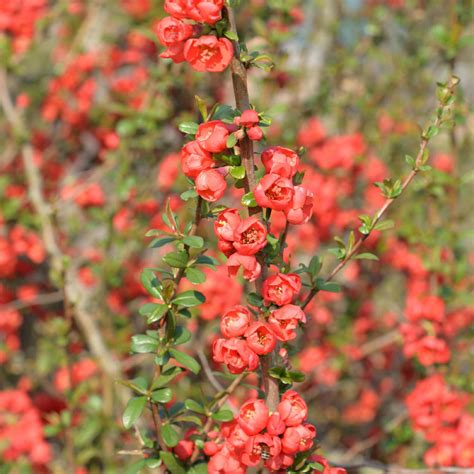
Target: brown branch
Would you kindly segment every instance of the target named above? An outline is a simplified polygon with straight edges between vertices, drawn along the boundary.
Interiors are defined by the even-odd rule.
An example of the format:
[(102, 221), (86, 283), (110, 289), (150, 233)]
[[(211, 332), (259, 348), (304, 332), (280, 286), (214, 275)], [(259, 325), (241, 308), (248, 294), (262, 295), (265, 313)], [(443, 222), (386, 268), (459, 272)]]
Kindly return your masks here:
[[(402, 184), (400, 195), (395, 198), (387, 198), (376, 214), (372, 222), (371, 228), (368, 233), (361, 236), (340, 263), (334, 268), (325, 281), (330, 282), (359, 251), (367, 239), (372, 233), (375, 226), (381, 219), (397, 198), (399, 198), (405, 191), (420, 170), (419, 168), (423, 163), (426, 148), (430, 140), (430, 138), (423, 134), (420, 144), (419, 150), (415, 160), (415, 165), (411, 172), (407, 175)], [(313, 298), (320, 290), (314, 287), (309, 293), (301, 305), (302, 309), (306, 308)], [(451, 78), (448, 88), (451, 95), (453, 94), (456, 86), (459, 81), (455, 78)], [(441, 113), (437, 113), (436, 119), (433, 124), (437, 128), (441, 125), (442, 119)], [(442, 103), (439, 107), (442, 108)]]
[(33, 298), (25, 300), (21, 299), (14, 300), (0, 306), (0, 312), (11, 310), (21, 310), (29, 307), (36, 306), (47, 305), (57, 303), (63, 301), (64, 296), (62, 291), (50, 292), (52, 293), (38, 294)]
[[(250, 108), (250, 102), (247, 81), (247, 71), (245, 66), (240, 59), (240, 49), (238, 41), (234, 41), (234, 56), (231, 62), (231, 71), (236, 107), (242, 112)], [(269, 371), (274, 364), (274, 360), (275, 354), (273, 353), (261, 358), (262, 377), (266, 403), (271, 411), (275, 411), (279, 401), (279, 392), (278, 381), (269, 375)], [(245, 192), (252, 192), (256, 187), (254, 154), (252, 141), (246, 136), (239, 143), (242, 162), (246, 173), (244, 182)], [(230, 29), (236, 38), (238, 35), (234, 11), (231, 7), (225, 7), (224, 11), (230, 25)], [(256, 290), (261, 293), (261, 287), (266, 275), (266, 267), (264, 262), (260, 262), (262, 265), (262, 273), (255, 283)], [(260, 207), (248, 208), (249, 214), (263, 213)]]

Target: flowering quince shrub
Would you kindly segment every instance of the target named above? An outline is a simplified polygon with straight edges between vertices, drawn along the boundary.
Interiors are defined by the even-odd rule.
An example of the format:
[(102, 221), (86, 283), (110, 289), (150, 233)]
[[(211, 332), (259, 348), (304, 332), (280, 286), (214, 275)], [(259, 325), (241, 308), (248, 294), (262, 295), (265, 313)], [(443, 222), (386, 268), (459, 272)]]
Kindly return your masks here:
[(177, 473), (318, 472), (329, 474), (364, 472), (365, 466), (383, 470), (432, 467), (438, 472), (470, 472), (474, 467), (472, 264), (474, 260), (469, 223), (472, 176), (469, 169), (472, 120), (469, 72), (471, 15), (465, 2), (372, 1), (340, 2), (185, 0), (121, 0), (114, 2), (11, 0), (0, 4), (0, 432), (0, 472), (56, 473), (139, 472)]

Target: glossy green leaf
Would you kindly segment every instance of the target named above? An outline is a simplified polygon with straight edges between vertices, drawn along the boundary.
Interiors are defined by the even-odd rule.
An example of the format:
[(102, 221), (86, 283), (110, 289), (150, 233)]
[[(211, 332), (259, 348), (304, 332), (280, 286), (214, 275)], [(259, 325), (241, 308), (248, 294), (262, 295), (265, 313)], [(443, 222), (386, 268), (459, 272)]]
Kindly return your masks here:
[(132, 341), (131, 348), (132, 352), (137, 353), (147, 353), (156, 352), (159, 346), (159, 341), (155, 338), (151, 336), (143, 334), (139, 334), (141, 335), (136, 335), (132, 336)]
[(182, 251), (178, 251), (169, 253), (163, 257), (163, 261), (167, 263), (169, 265), (174, 268), (185, 268), (188, 262), (189, 257), (187, 252), (183, 250)]
[(150, 295), (156, 298), (163, 299), (161, 291), (161, 286), (158, 279), (154, 273), (151, 269), (144, 269), (141, 274), (141, 282), (143, 286)]
[(180, 364), (188, 369), (195, 374), (198, 374), (200, 371), (200, 366), (198, 362), (192, 357), (187, 354), (176, 349), (173, 348), (169, 350), (171, 356)]
[(159, 403), (168, 403), (172, 398), (172, 392), (170, 388), (164, 388), (153, 391), (151, 396), (152, 400)]
[(171, 424), (165, 424), (161, 426), (161, 434), (165, 443), (168, 447), (173, 447), (177, 445), (179, 441), (180, 437), (176, 430), (174, 428)]
[(186, 269), (185, 275), (186, 277), (191, 283), (196, 284), (200, 284), (205, 282), (206, 281), (206, 277), (205, 273), (198, 269), (193, 267), (191, 267)]
[(127, 404), (122, 417), (122, 421), (125, 428), (129, 429), (141, 415), (146, 405), (147, 401), (147, 397), (143, 396), (134, 397), (129, 400)]
[(205, 298), (203, 294), (197, 291), (191, 290), (190, 291), (186, 291), (176, 296), (172, 301), (173, 304), (180, 306), (189, 307), (193, 307), (201, 304), (205, 302)]
[(183, 243), (192, 248), (195, 248), (199, 249), (203, 247), (204, 245), (204, 240), (202, 237), (198, 236), (184, 236), (182, 240)]
[(165, 451), (161, 451), (160, 456), (163, 462), (170, 472), (172, 474), (186, 474), (186, 471), (181, 462), (176, 458), (174, 454)]

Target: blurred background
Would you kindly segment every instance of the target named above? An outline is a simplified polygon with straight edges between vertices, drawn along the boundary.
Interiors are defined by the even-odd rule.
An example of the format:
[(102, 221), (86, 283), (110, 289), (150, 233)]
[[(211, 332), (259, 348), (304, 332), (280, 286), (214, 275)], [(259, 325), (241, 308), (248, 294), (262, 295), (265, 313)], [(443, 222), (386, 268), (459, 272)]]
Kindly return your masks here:
[[(456, 74), (460, 79), (454, 112), (455, 128), (443, 130), (430, 144), (432, 170), (421, 173), (389, 213), (395, 227), (369, 237), (366, 248), (380, 257), (379, 261), (354, 260), (340, 275), (341, 293), (322, 293), (308, 309), (309, 323), (294, 345), (293, 366), (307, 373), (306, 381), (298, 385), (310, 407), (310, 420), (316, 424), (321, 451), (334, 463), (349, 467), (349, 473), (383, 470), (389, 464), (413, 469), (428, 466), (474, 467), (474, 404), (473, 203), (473, 4), (463, 0), (257, 0), (241, 2), (237, 9), (238, 29), (251, 50), (271, 55), (275, 65), (270, 72), (254, 69), (249, 74), (251, 102), (274, 119), (265, 144), (304, 148), (305, 182), (315, 194), (315, 214), (309, 223), (291, 231), (287, 252), (296, 265), (316, 254), (324, 257), (323, 274), (334, 266), (334, 236), (344, 238), (360, 225), (358, 215), (374, 213), (384, 201), (373, 182), (405, 176), (411, 170), (404, 156), (417, 154), (422, 128), (436, 112), (436, 83)], [(0, 5), (0, 473), (137, 473), (136, 458), (119, 452), (138, 448), (135, 438), (120, 425), (127, 390), (118, 381), (152, 371), (151, 360), (130, 353), (130, 337), (147, 326), (137, 309), (148, 299), (138, 280), (142, 268), (157, 265), (166, 248), (150, 249), (146, 230), (163, 228), (162, 214), (166, 200), (184, 220), (194, 205), (179, 198), (188, 185), (180, 171), (179, 151), (184, 139), (176, 124), (199, 119), (194, 96), (198, 95), (210, 106), (216, 102), (234, 104), (229, 73), (201, 74), (157, 57), (161, 50), (151, 26), (165, 14), (159, 0), (5, 0)], [(207, 281), (199, 286), (208, 299), (188, 323), (195, 337), (186, 348), (206, 359), (223, 310), (241, 301), (243, 289), (221, 269), (206, 271)], [(178, 401), (190, 396), (213, 396), (215, 390), (204, 374), (187, 376), (176, 382), (175, 396)], [(250, 379), (229, 402), (237, 407), (258, 381)], [(201, 223), (200, 232), (215, 247), (211, 221)], [(283, 220), (276, 214), (271, 225), (281, 230)], [(230, 206), (240, 197), (229, 193), (224, 202)]]

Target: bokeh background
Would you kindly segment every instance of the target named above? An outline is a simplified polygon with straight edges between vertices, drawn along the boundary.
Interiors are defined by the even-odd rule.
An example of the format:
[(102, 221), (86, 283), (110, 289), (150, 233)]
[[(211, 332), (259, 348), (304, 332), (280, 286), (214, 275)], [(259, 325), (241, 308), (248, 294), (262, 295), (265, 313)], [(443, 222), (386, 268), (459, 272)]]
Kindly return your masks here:
[[(334, 236), (345, 237), (360, 225), (357, 215), (374, 213), (384, 200), (373, 183), (408, 173), (405, 154), (416, 156), (421, 129), (436, 113), (436, 81), (446, 81), (453, 73), (461, 79), (454, 114), (456, 127), (444, 130), (430, 144), (432, 171), (422, 173), (389, 212), (395, 227), (370, 237), (366, 248), (380, 257), (379, 261), (354, 260), (341, 274), (342, 293), (324, 293), (308, 308), (309, 324), (295, 345), (302, 349), (291, 361), (308, 375), (300, 387), (310, 407), (310, 420), (316, 424), (322, 452), (332, 461), (358, 473), (391, 465), (414, 468), (437, 465), (468, 467), (474, 465), (474, 394), (473, 215), (473, 9), (471, 1), (397, 0), (242, 0), (238, 13), (238, 27), (250, 49), (271, 55), (275, 65), (270, 72), (255, 69), (249, 73), (251, 103), (274, 119), (266, 143), (305, 149), (306, 182), (316, 196), (312, 222), (291, 231), (288, 253), (296, 263), (317, 254), (324, 258), (323, 274), (334, 266)], [(198, 120), (195, 94), (208, 103), (234, 103), (229, 73), (200, 74), (158, 58), (160, 50), (151, 26), (164, 15), (161, 0), (7, 0), (0, 3), (0, 427), (0, 473), (71, 473), (71, 461), (77, 474), (137, 472), (135, 457), (121, 453), (136, 449), (136, 439), (121, 427), (121, 415), (127, 395), (119, 380), (152, 370), (148, 358), (130, 355), (130, 337), (147, 326), (138, 309), (147, 297), (138, 280), (142, 267), (158, 265), (166, 248), (150, 249), (146, 230), (163, 227), (162, 214), (166, 200), (184, 220), (193, 206), (179, 198), (188, 185), (180, 171), (181, 121)], [(242, 298), (242, 287), (226, 277), (225, 270), (210, 271), (200, 289), (208, 299), (189, 322), (195, 338), (185, 347), (203, 360), (208, 357), (222, 311)], [(179, 379), (174, 390), (177, 401), (216, 392), (204, 373)], [(256, 387), (252, 379), (229, 401), (236, 406)], [(215, 246), (211, 222), (203, 222), (199, 231)], [(228, 195), (225, 202), (230, 206), (239, 196)], [(276, 215), (272, 226), (281, 229), (282, 221)]]

